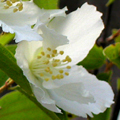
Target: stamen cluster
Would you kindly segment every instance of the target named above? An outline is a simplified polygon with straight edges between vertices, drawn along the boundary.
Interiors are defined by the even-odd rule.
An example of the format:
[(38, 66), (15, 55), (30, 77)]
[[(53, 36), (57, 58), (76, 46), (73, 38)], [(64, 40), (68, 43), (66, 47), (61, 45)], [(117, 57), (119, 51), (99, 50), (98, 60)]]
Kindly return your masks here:
[(64, 65), (65, 65), (72, 61), (70, 57), (67, 55), (63, 60), (57, 59), (58, 54), (59, 55), (63, 55), (64, 53), (64, 51), (59, 51), (59, 53), (56, 49), (52, 50), (51, 48), (47, 48), (47, 51), (46, 52), (42, 51), (38, 57), (33, 60), (30, 67), (32, 71), (33, 74), (37, 77), (41, 79), (41, 78), (45, 80), (46, 81), (58, 79), (63, 79), (65, 74), (65, 76), (68, 76), (69, 74), (69, 72), (64, 71), (64, 68), (71, 69), (71, 66), (68, 66), (64, 67)]
[(11, 5), (12, 7), (14, 3), (18, 3), (15, 5), (15, 9), (14, 7), (13, 12), (22, 11), (23, 9), (23, 5), (22, 1), (18, 0), (2, 0), (0, 1), (5, 3), (4, 8), (5, 9), (7, 9), (11, 7)]

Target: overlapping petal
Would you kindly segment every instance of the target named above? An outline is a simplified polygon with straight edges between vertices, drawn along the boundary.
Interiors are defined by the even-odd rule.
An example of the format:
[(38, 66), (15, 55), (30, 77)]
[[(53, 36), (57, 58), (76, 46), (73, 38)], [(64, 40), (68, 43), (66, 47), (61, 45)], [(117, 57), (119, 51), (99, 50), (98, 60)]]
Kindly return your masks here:
[[(57, 93), (57, 88), (51, 92), (51, 94), (52, 98), (56, 101), (56, 105), (63, 109), (65, 109), (64, 110), (79, 116), (87, 117), (87, 115), (91, 116), (92, 118), (92, 113), (97, 114), (102, 112), (106, 110), (107, 107), (111, 107), (109, 106), (113, 103), (113, 99), (114, 95), (111, 88), (107, 83), (103, 81), (99, 81), (95, 76), (90, 74), (82, 67), (74, 66), (72, 70), (71, 68), (70, 74), (71, 75), (67, 77), (63, 80), (56, 81), (61, 85), (61, 88), (66, 92), (62, 92), (62, 90), (58, 92)], [(92, 102), (91, 100), (93, 99), (86, 99), (90, 102), (86, 103), (81, 103), (76, 100), (73, 100), (76, 94), (75, 93), (77, 93), (81, 90), (80, 89), (76, 90), (78, 89), (74, 88), (78, 86), (73, 84), (75, 84), (75, 83), (79, 85), (81, 82), (82, 87), (84, 87), (84, 90), (89, 91), (89, 94), (93, 96), (94, 100)], [(70, 83), (73, 85), (71, 89), (67, 89), (67, 85), (68, 87)], [(80, 102), (81, 101), (83, 100), (83, 102), (84, 102), (84, 98), (81, 94), (81, 98), (79, 95)], [(70, 94), (71, 99), (69, 99), (68, 95)], [(69, 92), (74, 91), (74, 93), (75, 94), (73, 94)], [(64, 90), (65, 88), (67, 91), (67, 92)], [(64, 89), (62, 87), (63, 85)], [(83, 95), (85, 95), (84, 93)]]
[(96, 11), (96, 7), (91, 5), (89, 5), (86, 3), (80, 8), (79, 8), (75, 11), (69, 14), (65, 17), (57, 17), (52, 20), (49, 24), (48, 27), (55, 30), (57, 32), (65, 36), (67, 36), (67, 38), (69, 41), (69, 46), (62, 47), (61, 49), (64, 49), (66, 56), (68, 53), (73, 60), (73, 64), (75, 64), (84, 59), (87, 55), (89, 51), (93, 46), (96, 40), (99, 36), (104, 27), (101, 17), (102, 14), (100, 12)]

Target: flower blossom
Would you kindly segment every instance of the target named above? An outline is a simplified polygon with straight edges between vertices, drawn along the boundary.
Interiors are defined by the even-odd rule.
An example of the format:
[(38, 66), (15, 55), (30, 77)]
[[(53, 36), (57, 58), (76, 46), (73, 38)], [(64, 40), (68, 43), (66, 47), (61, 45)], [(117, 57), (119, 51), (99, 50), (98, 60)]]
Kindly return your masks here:
[(101, 13), (96, 11), (95, 7), (86, 3), (82, 7), (71, 13), (65, 17), (55, 17), (46, 27), (44, 24), (40, 24), (38, 30), (39, 30), (44, 41), (33, 41), (29, 42), (24, 40), (19, 43), (17, 47), (15, 56), (17, 60), (17, 63), (23, 71), (23, 73), (27, 78), (31, 85), (34, 94), (37, 99), (43, 106), (52, 111), (59, 113), (61, 113), (60, 108), (66, 111), (79, 116), (86, 117), (88, 115), (92, 117), (92, 113), (97, 114), (102, 112), (106, 110), (113, 102), (113, 97), (114, 95), (110, 86), (107, 82), (102, 81), (98, 80), (95, 76), (89, 73), (81, 66), (77, 66), (76, 64), (81, 61), (86, 57), (90, 50), (93, 46), (96, 40), (99, 36), (104, 27), (103, 23), (101, 19)]
[[(40, 16), (42, 20), (44, 18), (48, 20), (50, 20), (49, 17), (51, 18), (58, 15), (63, 16), (65, 15), (65, 9), (59, 10), (47, 10), (41, 9), (34, 4), (32, 0), (31, 1), (7, 0), (4, 0), (0, 1), (0, 26), (2, 26), (3, 31), (6, 32), (14, 33), (15, 31), (15, 36), (16, 42), (18, 42), (22, 40), (26, 39), (30, 41), (34, 39), (35, 40), (42, 40), (42, 38), (35, 30), (31, 28), (31, 25), (34, 25), (37, 21), (37, 20)], [(47, 18), (41, 16), (45, 16), (46, 13), (47, 14)], [(45, 20), (43, 20), (40, 21), (44, 23)]]

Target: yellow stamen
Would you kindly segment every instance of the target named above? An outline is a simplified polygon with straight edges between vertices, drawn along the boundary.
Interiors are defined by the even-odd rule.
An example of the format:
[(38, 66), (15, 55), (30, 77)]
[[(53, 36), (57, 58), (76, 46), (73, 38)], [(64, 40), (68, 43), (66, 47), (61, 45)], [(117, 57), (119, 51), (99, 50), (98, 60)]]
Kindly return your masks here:
[(40, 53), (44, 56), (46, 54), (43, 52)]
[(49, 64), (49, 60), (48, 60), (43, 63), (45, 64)]
[(50, 54), (47, 54), (46, 57), (49, 58), (50, 58)]
[(61, 73), (65, 72), (63, 70), (59, 70), (60, 74)]
[(65, 72), (65, 75), (68, 76), (70, 74), (67, 72)]
[(65, 68), (70, 69), (71, 69), (71, 66), (68, 66)]
[(42, 56), (37, 56), (38, 59), (42, 58), (40, 57)]
[(55, 77), (57, 77), (57, 79), (61, 79), (61, 76), (59, 74)]
[(57, 50), (55, 50), (51, 51), (55, 54), (57, 54)]
[(4, 9), (8, 9), (10, 7), (6, 5), (5, 4)]
[(52, 63), (53, 67), (56, 67), (57, 65), (57, 63)]
[(51, 74), (53, 74), (53, 72), (51, 71), (48, 72)]
[(63, 79), (65, 77), (62, 75), (60, 75), (60, 78)]
[(55, 57), (54, 53), (53, 55), (52, 53), (52, 57)]
[(15, 7), (13, 10), (14, 13), (18, 11), (17, 7), (16, 9)]
[(64, 54), (64, 51), (62, 51), (58, 52), (62, 55)]
[(55, 80), (56, 78), (56, 76), (52, 75), (52, 80)]
[(42, 73), (40, 73), (40, 76), (43, 77), (45, 75)]
[(49, 78), (45, 78), (45, 81), (49, 81)]
[(11, 2), (7, 0), (6, 3), (8, 6), (12, 6), (12, 3)]
[(47, 48), (48, 51), (51, 51), (51, 48)]
[(69, 62), (71, 62), (72, 61), (70, 57), (68, 56), (66, 56), (66, 60)]

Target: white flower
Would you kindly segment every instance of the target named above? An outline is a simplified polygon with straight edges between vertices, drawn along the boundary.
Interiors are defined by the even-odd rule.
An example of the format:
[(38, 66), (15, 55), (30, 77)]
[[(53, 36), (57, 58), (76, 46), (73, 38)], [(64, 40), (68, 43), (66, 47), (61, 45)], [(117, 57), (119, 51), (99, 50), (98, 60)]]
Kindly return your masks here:
[[(35, 40), (42, 40), (41, 36), (33, 29), (32, 30), (31, 25), (34, 25), (37, 21), (38, 18), (41, 17), (41, 22), (44, 23), (45, 19), (50, 20), (49, 17), (52, 16), (51, 18), (57, 15), (64, 16), (65, 14), (65, 9), (59, 10), (46, 10), (38, 8), (33, 2), (34, 1), (26, 1), (10, 0), (4, 1), (6, 0), (2, 0), (1, 2), (0, 0), (0, 26), (2, 26), (3, 31), (6, 32), (14, 33), (15, 32), (16, 37), (15, 35), (16, 42), (18, 42), (22, 40), (26, 40), (26, 39), (30, 41), (34, 39)], [(47, 17), (43, 17), (46, 15), (47, 13)]]
[(101, 18), (101, 13), (97, 12), (95, 7), (90, 5), (86, 3), (81, 8), (70, 14), (65, 17), (57, 17), (52, 20), (48, 25), (56, 30), (49, 29), (44, 25), (40, 25), (38, 29), (42, 32), (43, 41), (30, 41), (32, 42), (24, 41), (20, 42), (17, 47), (15, 56), (17, 60), (17, 63), (23, 71), (23, 73), (27, 78), (31, 85), (34, 94), (37, 99), (43, 106), (52, 111), (60, 113), (61, 111), (59, 108), (79, 116), (87, 117), (87, 115), (92, 116), (92, 113), (97, 114), (104, 111), (113, 103), (113, 97), (114, 95), (111, 88), (108, 83), (103, 81), (99, 81), (95, 76), (90, 74), (81, 66), (75, 65), (80, 61), (84, 59), (90, 50), (93, 46), (96, 40), (104, 27)]

